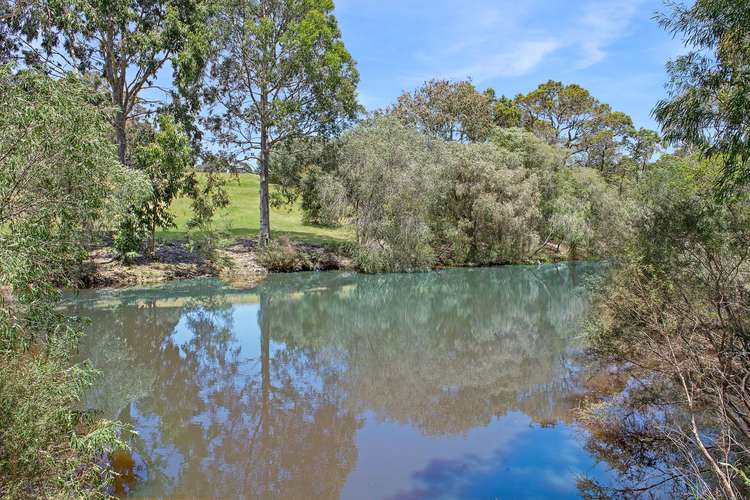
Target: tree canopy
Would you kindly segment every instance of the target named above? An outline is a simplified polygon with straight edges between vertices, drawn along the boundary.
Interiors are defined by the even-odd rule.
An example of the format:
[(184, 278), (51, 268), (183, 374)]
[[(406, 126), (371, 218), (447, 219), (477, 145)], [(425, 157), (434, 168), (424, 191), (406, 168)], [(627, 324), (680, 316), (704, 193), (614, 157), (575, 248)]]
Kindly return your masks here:
[(671, 12), (659, 16), (659, 22), (676, 37), (680, 37), (692, 51), (668, 63), (667, 68), (670, 77), (669, 98), (659, 101), (653, 113), (660, 123), (666, 140), (676, 145), (687, 144), (706, 156), (718, 156), (724, 159), (724, 172), (719, 182), (725, 194), (730, 189), (746, 185), (750, 180), (750, 43), (748, 36), (750, 30), (750, 4), (744, 1), (722, 0), (700, 0), (689, 6), (674, 4)]
[[(125, 2), (105, 2), (94, 0), (37, 0), (31, 2), (4, 0), (2, 11), (11, 43), (7, 44), (6, 51), (24, 60), (28, 66), (38, 67), (58, 76), (72, 70), (95, 75), (107, 89), (115, 113), (113, 119), (120, 162), (125, 163), (127, 149), (126, 126), (128, 121), (140, 117), (149, 105), (163, 103), (164, 95), (189, 95), (202, 71), (207, 53), (208, 35), (206, 20), (212, 3), (208, 0), (137, 0)], [(160, 80), (160, 70), (171, 68), (173, 88), (166, 88)]]
[(225, 0), (212, 18), (212, 25), (215, 35), (209, 73), (211, 83), (206, 92), (210, 115), (206, 123), (223, 155), (236, 164), (257, 170), (261, 180), (260, 212), (261, 216), (260, 240), (265, 243), (270, 237), (269, 202), (269, 160), (272, 149), (285, 141), (301, 137), (318, 135), (325, 136), (339, 130), (343, 123), (354, 118), (359, 109), (356, 99), (357, 72), (353, 59), (344, 46), (335, 17), (332, 0)]
[(430, 80), (414, 91), (402, 93), (394, 109), (395, 114), (407, 122), (413, 124), (425, 132), (448, 141), (480, 141), (487, 140), (493, 121), (490, 95), (480, 93), (470, 81), (453, 82), (445, 80)]

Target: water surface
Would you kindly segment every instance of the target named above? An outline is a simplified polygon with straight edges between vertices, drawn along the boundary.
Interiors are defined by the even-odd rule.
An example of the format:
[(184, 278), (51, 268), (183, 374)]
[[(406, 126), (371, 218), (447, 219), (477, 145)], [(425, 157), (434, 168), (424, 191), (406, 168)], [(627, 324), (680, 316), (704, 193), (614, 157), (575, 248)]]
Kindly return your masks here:
[(577, 498), (576, 482), (581, 476), (604, 477), (609, 473), (584, 450), (584, 434), (573, 422), (571, 410), (578, 405), (576, 357), (581, 324), (590, 306), (589, 279), (602, 271), (593, 263), (534, 267), (520, 266), (484, 269), (459, 269), (420, 274), (366, 275), (338, 272), (273, 275), (255, 290), (234, 290), (210, 280), (180, 282), (139, 290), (86, 292), (75, 298), (75, 308), (93, 320), (81, 350), (102, 372), (102, 379), (87, 404), (135, 428), (133, 473), (137, 480), (124, 485), (132, 497), (413, 499), (424, 498)]

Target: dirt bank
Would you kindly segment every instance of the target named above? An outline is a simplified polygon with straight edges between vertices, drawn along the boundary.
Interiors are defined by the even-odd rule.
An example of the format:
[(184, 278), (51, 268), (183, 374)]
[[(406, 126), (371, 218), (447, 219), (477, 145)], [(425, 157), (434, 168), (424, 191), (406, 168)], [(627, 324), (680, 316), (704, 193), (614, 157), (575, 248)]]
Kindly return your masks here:
[[(118, 258), (113, 248), (106, 246), (95, 248), (90, 251), (90, 258), (83, 270), (81, 280), (84, 286), (90, 288), (100, 288), (104, 287), (119, 288), (161, 283), (174, 280), (207, 277), (220, 278), (237, 287), (251, 287), (263, 280), (269, 271), (260, 261), (255, 240), (247, 239), (238, 239), (229, 245), (214, 251), (210, 256), (190, 250), (186, 243), (178, 241), (159, 244), (153, 256), (141, 255), (127, 263)], [(347, 269), (351, 267), (351, 261), (325, 246), (292, 242), (292, 247), (300, 256), (299, 261), (305, 264), (290, 271)]]

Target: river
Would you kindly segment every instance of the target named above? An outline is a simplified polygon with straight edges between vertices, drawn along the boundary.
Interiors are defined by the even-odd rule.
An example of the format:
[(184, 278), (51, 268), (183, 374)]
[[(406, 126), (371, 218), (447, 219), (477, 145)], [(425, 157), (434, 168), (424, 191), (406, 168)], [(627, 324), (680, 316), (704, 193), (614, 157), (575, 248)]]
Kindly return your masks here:
[(180, 281), (143, 289), (84, 291), (72, 299), (75, 311), (92, 319), (80, 350), (103, 374), (86, 402), (105, 416), (130, 425), (138, 434), (132, 439), (133, 453), (116, 460), (125, 475), (118, 483), (118, 493), (134, 497), (193, 498), (295, 498), (395, 499), (436, 498), (578, 498), (578, 480), (587, 477), (605, 481), (612, 473), (585, 450), (586, 432), (575, 424), (574, 413), (581, 399), (579, 358), (583, 322), (591, 306), (590, 282), (604, 273), (601, 264), (575, 264), (458, 269), (412, 274), (365, 275), (342, 272), (272, 275), (254, 290), (235, 290), (213, 280)]

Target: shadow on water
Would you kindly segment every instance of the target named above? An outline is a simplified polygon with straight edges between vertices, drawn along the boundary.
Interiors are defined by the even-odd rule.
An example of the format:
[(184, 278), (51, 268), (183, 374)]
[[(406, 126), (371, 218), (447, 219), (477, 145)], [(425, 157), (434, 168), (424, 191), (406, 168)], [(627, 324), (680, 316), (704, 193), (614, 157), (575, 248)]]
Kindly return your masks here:
[(582, 474), (605, 476), (608, 472), (588, 454), (570, 413), (578, 404), (575, 359), (580, 323), (590, 307), (588, 281), (602, 275), (602, 266), (592, 264), (450, 270), (421, 274), (363, 275), (337, 272), (273, 275), (254, 290), (232, 290), (214, 281), (183, 282), (142, 290), (81, 293), (72, 306), (93, 320), (81, 350), (104, 374), (88, 402), (108, 416), (131, 424), (138, 433), (130, 469), (139, 482), (127, 482), (122, 488), (134, 496), (181, 496), (215, 498), (465, 498), (537, 496), (577, 497), (576, 480)]

